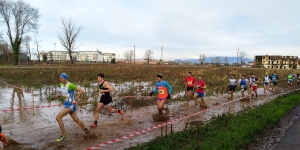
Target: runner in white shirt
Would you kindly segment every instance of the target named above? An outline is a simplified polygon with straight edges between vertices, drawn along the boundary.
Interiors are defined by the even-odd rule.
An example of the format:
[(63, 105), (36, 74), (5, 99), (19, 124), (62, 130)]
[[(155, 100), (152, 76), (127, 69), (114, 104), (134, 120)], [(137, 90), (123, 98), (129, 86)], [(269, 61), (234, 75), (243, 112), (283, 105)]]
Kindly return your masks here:
[(268, 72), (266, 72), (266, 75), (264, 77), (264, 95), (266, 95), (266, 92), (269, 91), (270, 93), (270, 84), (271, 78), (268, 74)]
[(228, 95), (229, 93), (228, 98), (229, 99), (233, 99), (233, 94), (235, 90), (236, 86), (236, 79), (235, 79), (233, 74), (231, 74), (231, 76), (228, 81), (229, 81), (228, 85), (229, 89)]

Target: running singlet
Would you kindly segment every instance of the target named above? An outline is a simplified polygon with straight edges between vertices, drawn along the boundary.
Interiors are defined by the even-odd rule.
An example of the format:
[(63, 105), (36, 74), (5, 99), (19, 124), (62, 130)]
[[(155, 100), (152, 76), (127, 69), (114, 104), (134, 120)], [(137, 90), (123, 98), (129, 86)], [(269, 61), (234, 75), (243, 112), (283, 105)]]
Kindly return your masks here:
[(265, 76), (264, 78), (264, 82), (270, 82), (270, 77), (269, 76)]
[[(104, 87), (104, 82), (107, 82), (105, 80), (100, 84), (99, 85), (99, 89), (102, 90), (107, 90), (109, 89)], [(110, 96), (110, 92), (105, 92), (101, 94), (101, 93), (99, 94), (106, 96)]]
[(158, 92), (158, 100), (166, 100), (168, 96), (168, 94), (171, 94), (172, 92), (172, 88), (166, 81), (162, 80), (161, 82), (156, 81), (156, 87), (153, 92), (156, 93), (154, 92)]
[(187, 85), (187, 87), (193, 87), (195, 83), (195, 81), (196, 81), (194, 77), (187, 77), (186, 76), (185, 81)]
[(238, 83), (239, 81), (240, 85), (241, 88), (246, 88), (246, 84), (247, 86), (248, 79), (239, 79)]
[(278, 78), (277, 75), (272, 75), (272, 80), (273, 84), (275, 81), (276, 83)]
[(61, 82), (60, 85), (60, 91), (62, 95), (62, 97), (64, 100), (64, 106), (65, 104), (64, 108), (71, 108), (71, 111), (76, 111), (76, 105), (74, 104), (72, 104), (72, 102), (75, 98), (75, 90), (78, 88), (72, 83), (68, 82), (66, 86), (64, 86)]
[(250, 76), (250, 81), (249, 79), (251, 86), (257, 86), (256, 81), (258, 80), (255, 78), (251, 78)]
[(288, 75), (288, 80), (292, 80), (293, 75), (292, 77), (292, 75)]
[(229, 84), (231, 87), (235, 87), (236, 85), (236, 79), (232, 78), (229, 79)]
[(196, 92), (203, 93), (204, 93), (204, 89), (200, 87), (203, 87), (207, 84), (203, 81), (196, 81), (196, 83), (197, 87)]

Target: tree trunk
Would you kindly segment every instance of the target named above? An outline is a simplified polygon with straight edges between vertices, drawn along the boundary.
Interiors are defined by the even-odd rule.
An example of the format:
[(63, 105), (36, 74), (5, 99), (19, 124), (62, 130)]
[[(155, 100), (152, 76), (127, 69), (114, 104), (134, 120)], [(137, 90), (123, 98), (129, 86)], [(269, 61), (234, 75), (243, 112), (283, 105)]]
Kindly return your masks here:
[(17, 40), (13, 43), (12, 42), (13, 55), (14, 65), (18, 65), (19, 60), (20, 46), (21, 42)]
[(69, 52), (69, 53), (71, 64), (74, 64), (72, 54), (70, 49)]

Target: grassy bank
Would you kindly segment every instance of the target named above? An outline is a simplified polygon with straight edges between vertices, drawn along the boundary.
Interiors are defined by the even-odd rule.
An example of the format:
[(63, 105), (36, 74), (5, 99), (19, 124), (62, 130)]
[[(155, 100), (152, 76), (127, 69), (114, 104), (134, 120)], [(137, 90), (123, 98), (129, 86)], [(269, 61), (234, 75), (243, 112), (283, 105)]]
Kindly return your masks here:
[(240, 113), (236, 115), (227, 115), (214, 120), (206, 124), (193, 127), (185, 131), (175, 133), (171, 134), (164, 138), (159, 137), (147, 143), (146, 143), (133, 147), (127, 149), (131, 150), (153, 150), (186, 149), (188, 150), (205, 149), (209, 150), (214, 149), (218, 150), (220, 149), (224, 149), (228, 150), (245, 148), (249, 144), (255, 139), (255, 137), (263, 133), (269, 129), (285, 115), (289, 112), (295, 107), (300, 104), (300, 92), (298, 91), (283, 97), (279, 97), (268, 103), (260, 106), (255, 109), (250, 109)]

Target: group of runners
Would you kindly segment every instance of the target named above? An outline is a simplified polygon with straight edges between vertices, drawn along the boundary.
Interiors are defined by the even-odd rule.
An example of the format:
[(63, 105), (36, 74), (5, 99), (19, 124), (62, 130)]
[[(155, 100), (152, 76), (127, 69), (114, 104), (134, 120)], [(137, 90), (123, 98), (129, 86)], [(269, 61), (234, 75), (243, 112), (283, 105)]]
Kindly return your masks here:
[[(67, 73), (60, 73), (60, 91), (55, 97), (64, 99), (64, 108), (60, 111), (56, 117), (58, 123), (62, 134), (56, 141), (58, 142), (62, 141), (67, 138), (64, 124), (62, 120), (63, 117), (69, 114), (73, 120), (73, 121), (77, 123), (86, 134), (90, 134), (90, 128), (87, 128), (78, 118), (76, 112), (76, 105), (77, 101), (83, 93), (83, 90), (79, 87), (70, 82), (69, 82)], [(104, 74), (100, 72), (97, 76), (99, 92), (101, 95), (99, 103), (97, 105), (94, 117), (94, 123), (89, 127), (96, 128), (100, 110), (104, 107), (106, 107), (107, 111), (111, 113), (118, 113), (123, 116), (123, 111), (120, 109), (116, 109), (112, 108), (112, 98), (110, 94), (113, 90), (112, 86), (104, 79)], [(188, 105), (192, 96), (196, 107), (207, 107), (204, 100), (204, 92), (206, 88), (206, 83), (200, 75), (197, 80), (193, 77), (192, 72), (188, 72), (185, 82), (187, 99)], [(257, 98), (257, 90), (258, 80), (254, 74), (251, 74), (248, 80), (245, 75), (241, 75), (240, 79), (236, 80), (233, 74), (232, 74), (228, 81), (229, 93), (229, 99), (233, 99), (233, 94), (238, 84), (240, 87), (240, 91), (243, 97), (245, 96), (244, 93), (249, 87), (248, 93), (250, 97), (255, 95)], [(157, 92), (157, 108), (160, 115), (162, 115), (164, 111), (169, 112), (169, 108), (164, 106), (169, 98), (171, 97), (172, 91), (172, 87), (167, 81), (163, 80), (162, 74), (157, 74), (156, 84), (154, 90), (150, 94), (150, 96)], [(277, 82), (279, 78), (275, 72), (270, 76), (267, 72), (263, 78), (264, 88), (264, 95), (267, 91), (271, 91), (270, 86), (271, 84), (272, 90), (277, 90)], [(287, 76), (288, 83), (288, 87), (291, 87), (293, 82), (297, 81), (298, 84), (300, 84), (300, 73), (297, 74), (291, 73)], [(0, 138), (1, 142), (5, 142), (4, 135), (0, 125)], [(74, 94), (77, 92), (77, 95)]]

